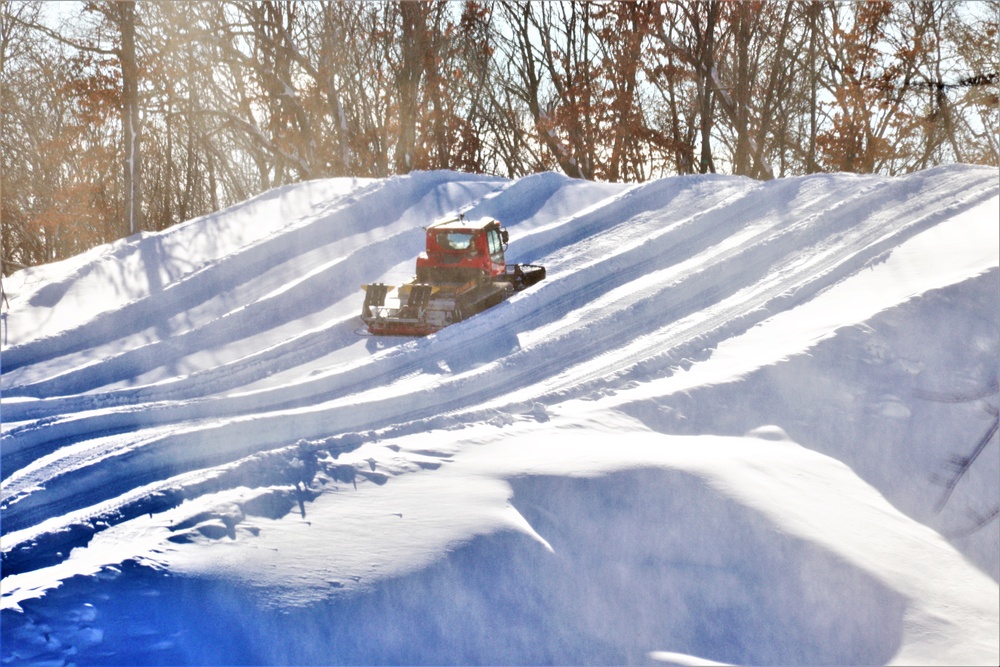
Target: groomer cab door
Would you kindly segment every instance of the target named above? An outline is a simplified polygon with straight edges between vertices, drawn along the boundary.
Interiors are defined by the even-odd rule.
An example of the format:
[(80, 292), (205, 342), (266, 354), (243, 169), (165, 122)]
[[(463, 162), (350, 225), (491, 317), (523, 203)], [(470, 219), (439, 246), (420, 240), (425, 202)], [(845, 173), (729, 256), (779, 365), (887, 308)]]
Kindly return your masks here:
[(504, 274), (506, 270), (504, 251), (503, 235), (499, 225), (490, 225), (487, 229), (487, 242), (490, 259), (490, 276), (496, 276)]

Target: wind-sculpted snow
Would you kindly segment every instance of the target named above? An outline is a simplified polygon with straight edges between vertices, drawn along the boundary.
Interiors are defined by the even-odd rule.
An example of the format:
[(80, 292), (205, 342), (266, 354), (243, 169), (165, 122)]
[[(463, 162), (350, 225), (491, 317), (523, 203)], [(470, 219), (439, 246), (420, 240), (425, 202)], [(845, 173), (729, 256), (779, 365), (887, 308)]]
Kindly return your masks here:
[[(730, 661), (796, 663), (925, 660), (994, 661), (996, 612), (982, 613), (981, 596), (997, 592), (997, 486), (995, 436), (945, 512), (933, 510), (951, 461), (966, 454), (998, 408), (997, 170), (954, 165), (898, 178), (827, 174), (765, 182), (716, 175), (673, 178), (632, 186), (581, 182), (550, 173), (512, 180), (439, 171), (374, 181), (331, 180), (284, 187), (222, 212), (7, 278), (10, 307), (3, 315), (2, 408), (4, 659), (52, 660), (73, 648), (95, 662), (631, 662), (691, 655)], [(548, 279), (494, 308), (422, 339), (367, 337), (359, 319), (363, 283), (407, 281), (423, 242), (422, 225), (453, 212), (497, 217), (511, 232), (507, 260), (543, 264)], [(954, 595), (820, 539), (820, 531), (844, 529), (822, 518), (810, 529), (754, 492), (753, 455), (689, 465), (674, 437), (740, 435), (762, 424), (778, 424), (743, 440), (746, 450), (771, 457), (775, 432), (826, 455), (774, 457), (771, 484), (787, 484), (781, 468), (808, 460), (814, 473), (865, 493), (870, 483), (888, 499), (848, 505), (858, 525), (889, 520), (894, 534), (921, 535), (925, 523), (952, 539), (900, 538), (885, 557), (931, 559), (978, 592), (939, 626), (920, 631)], [(154, 570), (236, 585), (248, 598), (270, 600), (249, 617), (283, 638), (257, 650), (232, 638), (206, 649), (208, 628), (223, 626), (225, 613), (214, 609), (199, 638), (143, 652), (129, 637), (107, 630), (128, 615), (104, 605), (106, 639), (86, 634), (78, 621), (38, 621), (84, 599), (112, 572), (111, 595), (126, 605)], [(633, 543), (610, 589), (645, 601), (613, 606), (615, 628), (684, 607), (674, 620), (644, 624), (628, 640), (598, 630), (595, 593), (575, 589), (570, 578), (591, 579), (617, 557), (599, 547), (602, 532), (627, 519), (615, 505), (619, 490), (633, 526), (616, 538)], [(931, 334), (906, 339), (907, 358), (891, 374), (879, 359), (899, 358), (844, 333), (864, 326)], [(459, 641), (439, 635), (464, 612), (418, 597), (441, 587), (481, 610)], [(934, 422), (913, 417), (922, 391), (967, 393), (980, 391), (962, 410), (931, 410)], [(640, 541), (646, 505), (685, 515), (663, 541)], [(918, 324), (940, 315), (941, 290), (949, 290), (954, 335)], [(165, 624), (182, 624), (182, 590), (166, 583)], [(600, 444), (591, 458), (545, 444), (568, 436)], [(310, 614), (341, 628), (302, 645)], [(650, 454), (613, 455), (621, 441), (653, 439)], [(520, 594), (482, 591), (488, 580), (525, 584)], [(693, 621), (700, 613), (720, 613), (728, 630)], [(358, 635), (373, 624), (388, 634), (373, 646)], [(284, 540), (304, 556), (265, 557)], [(544, 646), (532, 613), (555, 623)], [(790, 567), (792, 580), (776, 588), (763, 582)], [(920, 444), (917, 460), (897, 445), (907, 438)], [(771, 525), (784, 526), (789, 538), (767, 537)], [(965, 565), (956, 547), (994, 579)], [(508, 628), (505, 640), (490, 639), (493, 626)], [(797, 615), (807, 607), (817, 614), (808, 624)], [(739, 525), (743, 544), (726, 542)], [(400, 605), (424, 620), (406, 621)], [(802, 389), (787, 391), (792, 371)], [(502, 453), (516, 442), (519, 459)]]

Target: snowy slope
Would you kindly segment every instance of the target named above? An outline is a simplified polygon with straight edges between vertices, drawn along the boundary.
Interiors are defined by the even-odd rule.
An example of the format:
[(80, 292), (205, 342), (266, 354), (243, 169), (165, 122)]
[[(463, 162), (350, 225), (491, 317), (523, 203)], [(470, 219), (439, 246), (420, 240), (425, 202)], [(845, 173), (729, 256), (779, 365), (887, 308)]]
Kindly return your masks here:
[[(586, 183), (547, 173), (513, 181), (441, 171), (375, 181), (340, 179), (286, 186), (226, 211), (10, 276), (2, 336), (2, 660), (107, 664), (338, 663), (898, 663), (997, 664), (1000, 555), (998, 448), (996, 433), (1000, 339), (1000, 186), (996, 169), (954, 166), (901, 177), (822, 175), (768, 182), (721, 176), (673, 178), (635, 186)], [(422, 340), (359, 336), (363, 282), (408, 280), (428, 221), (454, 212), (497, 217), (511, 230), (509, 260), (545, 264), (549, 278), (491, 310)], [(982, 442), (975, 461), (959, 480), (952, 465)]]

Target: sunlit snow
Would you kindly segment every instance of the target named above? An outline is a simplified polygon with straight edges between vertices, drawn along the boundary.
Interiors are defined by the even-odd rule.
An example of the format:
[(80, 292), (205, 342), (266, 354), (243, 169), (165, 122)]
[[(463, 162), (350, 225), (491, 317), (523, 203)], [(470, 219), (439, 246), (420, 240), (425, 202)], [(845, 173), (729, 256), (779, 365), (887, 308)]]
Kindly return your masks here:
[[(1000, 664), (1000, 454), (996, 429), (1000, 395), (1000, 181), (996, 169), (952, 165), (902, 177), (821, 175), (764, 182), (725, 176), (678, 177), (631, 186), (583, 182), (548, 173), (512, 180), (439, 171), (380, 180), (334, 179), (282, 187), (233, 208), (4, 278), (10, 306), (2, 312), (2, 664)], [(408, 281), (423, 240), (422, 225), (454, 213), (496, 217), (511, 231), (507, 260), (545, 265), (548, 279), (484, 313), (421, 339), (368, 337), (359, 318), (363, 283)]]

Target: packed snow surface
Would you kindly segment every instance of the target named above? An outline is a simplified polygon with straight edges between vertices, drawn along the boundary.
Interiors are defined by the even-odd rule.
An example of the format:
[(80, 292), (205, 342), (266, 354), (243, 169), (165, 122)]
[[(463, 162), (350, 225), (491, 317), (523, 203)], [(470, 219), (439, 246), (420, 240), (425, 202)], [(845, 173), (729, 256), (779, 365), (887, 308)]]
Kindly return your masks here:
[[(333, 179), (278, 188), (231, 209), (8, 276), (2, 322), (2, 664), (521, 664), (999, 664), (1000, 549), (997, 417), (1000, 349), (1000, 185), (996, 169), (952, 165), (902, 177), (821, 175), (764, 182), (725, 176), (678, 177), (632, 186), (575, 181), (549, 172), (514, 180), (438, 171), (381, 180)], [(408, 281), (429, 222), (453, 214), (497, 217), (510, 231), (509, 261), (545, 265), (548, 279), (485, 312), (425, 338), (368, 337), (359, 318), (363, 283)]]

